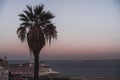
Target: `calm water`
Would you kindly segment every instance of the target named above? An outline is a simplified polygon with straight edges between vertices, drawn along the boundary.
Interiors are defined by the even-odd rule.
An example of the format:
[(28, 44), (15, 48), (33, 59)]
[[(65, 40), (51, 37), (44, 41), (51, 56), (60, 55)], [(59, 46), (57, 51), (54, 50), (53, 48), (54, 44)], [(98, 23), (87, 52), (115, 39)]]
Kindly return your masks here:
[[(78, 61), (73, 61), (67, 60), (69, 61), (65, 60), (45, 60), (44, 62), (48, 63), (50, 65), (52, 69), (60, 72), (62, 74), (60, 75), (71, 76), (77, 77), (80, 76), (103, 76), (101, 77), (106, 76), (120, 76), (120, 61), (82, 61), (84, 62)], [(18, 62), (16, 63), (18, 63), (22, 62), (20, 61)], [(14, 63), (16, 62), (15, 60)]]

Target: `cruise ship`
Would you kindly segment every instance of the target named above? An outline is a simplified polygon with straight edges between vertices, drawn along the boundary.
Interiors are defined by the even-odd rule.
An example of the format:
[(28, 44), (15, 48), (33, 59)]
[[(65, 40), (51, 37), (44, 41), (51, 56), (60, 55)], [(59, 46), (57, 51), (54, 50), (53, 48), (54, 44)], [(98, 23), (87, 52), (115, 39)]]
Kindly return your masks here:
[[(34, 72), (34, 63), (35, 62), (31, 61), (27, 63), (15, 64), (10, 65), (10, 69), (9, 67), (11, 74), (15, 75), (28, 76), (33, 76)], [(57, 71), (53, 71), (55, 70), (51, 69), (49, 65), (44, 62), (39, 62), (39, 76), (43, 76), (47, 75), (54, 76), (58, 75), (60, 73)]]

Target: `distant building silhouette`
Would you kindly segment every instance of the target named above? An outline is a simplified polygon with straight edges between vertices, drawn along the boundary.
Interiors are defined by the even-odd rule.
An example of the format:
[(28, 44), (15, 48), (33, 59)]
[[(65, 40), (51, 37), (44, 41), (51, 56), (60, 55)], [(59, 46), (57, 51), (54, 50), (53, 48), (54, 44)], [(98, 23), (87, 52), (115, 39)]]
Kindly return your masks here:
[(9, 70), (7, 69), (8, 67), (7, 57), (6, 56), (2, 59), (0, 59), (0, 80), (9, 80)]
[(8, 61), (6, 56), (4, 56), (3, 59), (2, 63), (3, 62), (2, 64), (4, 68), (8, 68)]

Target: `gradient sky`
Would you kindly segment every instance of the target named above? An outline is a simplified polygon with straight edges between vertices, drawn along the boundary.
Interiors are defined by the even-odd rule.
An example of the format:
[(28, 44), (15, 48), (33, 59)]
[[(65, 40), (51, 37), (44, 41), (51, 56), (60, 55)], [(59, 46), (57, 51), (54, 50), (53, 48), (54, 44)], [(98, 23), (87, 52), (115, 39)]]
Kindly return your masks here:
[(70, 59), (74, 60), (85, 59), (120, 59), (120, 35), (119, 37), (120, 31), (120, 2), (117, 1), (119, 0), (1, 0), (0, 3), (0, 57), (2, 57), (7, 54), (9, 60), (10, 59), (28, 59), (32, 58), (29, 53), (27, 42), (23, 43), (21, 43), (17, 36), (16, 31), (19, 26), (21, 22), (19, 19), (18, 14), (22, 13), (25, 8), (26, 10), (26, 5), (31, 5), (33, 6), (38, 5), (42, 3), (45, 5), (45, 10), (49, 10), (50, 11), (56, 16), (53, 20), (53, 22), (56, 26), (58, 31), (58, 39), (50, 46), (46, 45), (41, 52), (40, 57), (42, 59)]

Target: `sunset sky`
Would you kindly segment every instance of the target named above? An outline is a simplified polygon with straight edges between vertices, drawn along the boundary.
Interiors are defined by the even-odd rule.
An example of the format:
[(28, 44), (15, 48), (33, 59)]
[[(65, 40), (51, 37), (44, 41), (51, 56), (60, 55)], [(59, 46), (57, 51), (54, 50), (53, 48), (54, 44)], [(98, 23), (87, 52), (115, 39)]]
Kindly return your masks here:
[(28, 50), (27, 42), (23, 43), (19, 40), (17, 36), (16, 31), (19, 26), (20, 22), (18, 14), (22, 13), (25, 8), (26, 10), (26, 5), (31, 5), (33, 6), (38, 5), (43, 3), (45, 5), (44, 10), (51, 11), (56, 17), (52, 20), (55, 25), (56, 25), (58, 33), (58, 38), (57, 40), (53, 42), (51, 46), (46, 45), (43, 49), (40, 54), (40, 58), (43, 59), (53, 59), (51, 60), (58, 59), (70, 59), (74, 60), (89, 59), (120, 59), (120, 2), (117, 0), (1, 0), (0, 3), (0, 58), (1, 58), (5, 55), (7, 55), (8, 59), (28, 59), (32, 58), (29, 53), (29, 48)]

